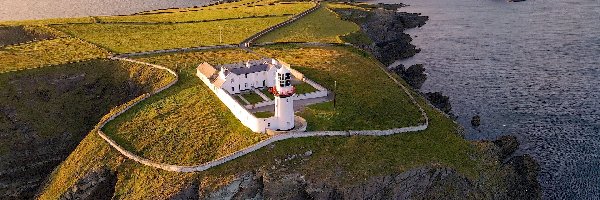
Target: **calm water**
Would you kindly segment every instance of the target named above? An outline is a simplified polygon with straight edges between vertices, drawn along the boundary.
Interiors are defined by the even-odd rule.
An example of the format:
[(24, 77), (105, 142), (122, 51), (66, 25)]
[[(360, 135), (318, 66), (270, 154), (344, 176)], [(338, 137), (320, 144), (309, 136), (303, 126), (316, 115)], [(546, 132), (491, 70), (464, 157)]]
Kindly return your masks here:
[(0, 21), (15, 20), (74, 17), (106, 15), (131, 14), (142, 11), (175, 7), (185, 7), (200, 6), (211, 2), (211, 0), (0, 0)]
[[(408, 31), (414, 38), (414, 44), (423, 50), (411, 59), (399, 62), (404, 64), (425, 63), (429, 77), (423, 87), (422, 91), (441, 91), (450, 97), (454, 112), (459, 116), (458, 120), (467, 130), (468, 139), (493, 139), (503, 134), (515, 134), (522, 143), (520, 153), (528, 153), (535, 157), (543, 167), (539, 179), (544, 190), (544, 199), (600, 199), (600, 0), (529, 0), (525, 2), (511, 3), (500, 0), (454, 0), (450, 1), (428, 0), (382, 0), (389, 2), (404, 2), (412, 6), (400, 10), (421, 13), (431, 17), (424, 27)], [(481, 116), (483, 125), (476, 130), (470, 127), (470, 119), (475, 113)]]

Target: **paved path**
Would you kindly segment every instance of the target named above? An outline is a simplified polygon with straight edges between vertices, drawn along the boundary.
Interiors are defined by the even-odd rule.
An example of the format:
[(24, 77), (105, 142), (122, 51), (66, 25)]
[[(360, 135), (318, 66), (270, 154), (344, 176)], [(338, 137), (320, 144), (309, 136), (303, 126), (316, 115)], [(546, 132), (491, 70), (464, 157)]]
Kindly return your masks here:
[[(162, 66), (129, 59), (124, 57), (130, 56), (134, 56), (185, 51), (191, 51), (215, 48), (230, 48), (230, 46), (224, 47), (219, 46), (217, 47), (203, 47), (153, 51), (149, 52), (140, 52), (127, 54), (123, 54), (110, 58), (113, 59), (143, 64), (159, 70), (165, 70), (174, 76), (175, 80), (163, 87), (151, 93), (145, 94), (123, 105), (120, 111), (114, 114), (107, 114), (97, 125), (97, 133), (111, 146), (128, 158), (133, 160), (141, 164), (169, 171), (180, 172), (192, 172), (203, 171), (222, 164), (257, 150), (270, 144), (279, 141), (294, 138), (328, 136), (350, 136), (354, 135), (375, 136), (380, 136), (411, 132), (420, 131), (427, 129), (429, 124), (429, 118), (423, 109), (417, 102), (408, 89), (398, 81), (382, 65), (378, 66), (408, 95), (412, 103), (418, 107), (425, 120), (423, 124), (413, 126), (396, 128), (384, 130), (339, 131), (288, 132), (278, 134), (258, 143), (228, 155), (203, 164), (191, 166), (184, 166), (165, 164), (149, 160), (139, 156), (125, 149), (105, 134), (101, 130), (105, 125), (143, 100), (174, 85), (178, 80), (178, 75), (174, 71)], [(252, 43), (261, 36), (275, 29), (290, 23), (307, 14), (316, 10), (320, 5), (318, 2), (316, 6), (287, 21), (260, 32), (242, 42), (239, 47), (252, 52), (249, 48)]]

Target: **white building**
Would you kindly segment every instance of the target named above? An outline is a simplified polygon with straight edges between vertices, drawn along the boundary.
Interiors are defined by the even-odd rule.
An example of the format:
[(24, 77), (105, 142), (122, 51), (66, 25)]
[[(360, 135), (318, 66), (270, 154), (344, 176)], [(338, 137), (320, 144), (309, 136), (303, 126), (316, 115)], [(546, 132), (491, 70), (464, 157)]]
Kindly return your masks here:
[[(221, 100), (243, 124), (255, 132), (266, 132), (267, 129), (276, 130), (290, 130), (294, 128), (294, 120), (293, 97), (295, 90), (291, 83), (292, 75), (288, 64), (272, 59), (262, 59), (233, 64), (222, 65), (215, 67), (205, 62), (197, 67), (197, 75)], [(273, 92), (275, 97), (275, 116), (268, 118), (257, 118), (231, 96), (246, 90), (252, 90), (258, 88), (273, 88)]]

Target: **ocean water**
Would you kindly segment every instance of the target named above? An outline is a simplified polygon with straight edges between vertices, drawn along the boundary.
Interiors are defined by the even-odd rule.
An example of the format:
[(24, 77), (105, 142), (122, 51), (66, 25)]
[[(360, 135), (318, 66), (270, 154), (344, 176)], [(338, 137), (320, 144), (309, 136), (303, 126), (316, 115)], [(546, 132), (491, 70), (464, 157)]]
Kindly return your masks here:
[(138, 12), (165, 8), (201, 6), (211, 2), (211, 0), (0, 0), (0, 21), (36, 19), (53, 18), (78, 17), (89, 16), (114, 15), (125, 14), (132, 14)]
[[(411, 29), (407, 33), (414, 37), (413, 44), (423, 50), (413, 58), (396, 62), (406, 65), (421, 63), (425, 65), (428, 78), (421, 91), (440, 91), (450, 97), (454, 113), (458, 116), (458, 120), (466, 129), (467, 139), (494, 139), (499, 136), (509, 134), (517, 136), (521, 144), (519, 154), (526, 153), (532, 155), (540, 164), (542, 169), (539, 179), (542, 186), (544, 199), (600, 199), (600, 0), (528, 0), (524, 2), (509, 2), (501, 0), (454, 0), (450, 1), (428, 0), (380, 0), (387, 3), (401, 2), (411, 5), (399, 11), (421, 13), (431, 18), (423, 28)], [(478, 129), (470, 126), (470, 118), (475, 115), (480, 115), (482, 124)]]

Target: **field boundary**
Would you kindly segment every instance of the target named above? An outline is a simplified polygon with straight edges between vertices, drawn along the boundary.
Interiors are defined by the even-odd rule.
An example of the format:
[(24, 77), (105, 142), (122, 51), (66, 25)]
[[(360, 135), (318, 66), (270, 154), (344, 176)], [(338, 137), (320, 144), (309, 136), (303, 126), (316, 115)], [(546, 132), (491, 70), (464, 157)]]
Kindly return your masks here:
[(265, 18), (284, 17), (289, 16), (293, 16), (293, 14), (285, 14), (281, 15), (271, 15), (249, 16), (245, 17), (229, 18), (214, 19), (208, 20), (196, 20), (188, 21), (166, 22), (161, 22), (155, 21), (157, 22), (149, 21), (103, 21), (103, 19), (98, 19), (98, 21), (94, 23), (88, 23), (91, 24), (114, 24), (135, 25), (153, 25), (172, 24), (176, 24), (197, 23), (211, 22), (220, 21), (239, 20), (246, 19)]

